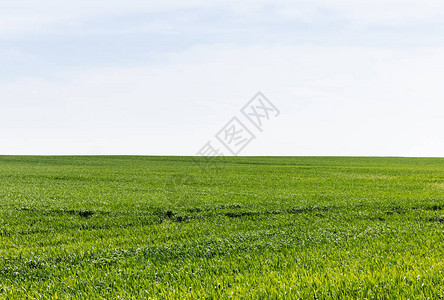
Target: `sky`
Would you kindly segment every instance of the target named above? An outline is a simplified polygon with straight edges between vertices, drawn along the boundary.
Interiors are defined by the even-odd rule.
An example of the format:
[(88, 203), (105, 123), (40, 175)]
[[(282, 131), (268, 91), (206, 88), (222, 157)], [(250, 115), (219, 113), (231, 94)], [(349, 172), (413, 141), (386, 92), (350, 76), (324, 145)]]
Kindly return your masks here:
[[(444, 0), (385, 0), (361, 1), (339, 0), (171, 1), (111, 0), (107, 1), (1, 0), (0, 5), (0, 154), (69, 155), (133, 154), (142, 155), (196, 155), (208, 142), (223, 155), (232, 155), (229, 143), (216, 137), (234, 117), (255, 137), (235, 155), (347, 156), (444, 156), (444, 54)], [(260, 131), (240, 110), (260, 91), (279, 111), (264, 122)]]

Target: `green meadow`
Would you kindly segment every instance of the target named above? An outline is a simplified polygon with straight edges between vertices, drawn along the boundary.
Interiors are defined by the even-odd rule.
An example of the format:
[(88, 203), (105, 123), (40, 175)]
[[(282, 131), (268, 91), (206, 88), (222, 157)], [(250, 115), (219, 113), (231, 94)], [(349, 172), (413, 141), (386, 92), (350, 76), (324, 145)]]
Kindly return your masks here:
[(0, 299), (266, 299), (393, 299), (442, 299), (444, 295), (444, 159), (434, 158), (298, 157), (231, 157), (215, 163), (206, 163), (203, 158), (197, 163), (192, 157), (144, 157), (140, 156), (72, 157), (0, 156)]

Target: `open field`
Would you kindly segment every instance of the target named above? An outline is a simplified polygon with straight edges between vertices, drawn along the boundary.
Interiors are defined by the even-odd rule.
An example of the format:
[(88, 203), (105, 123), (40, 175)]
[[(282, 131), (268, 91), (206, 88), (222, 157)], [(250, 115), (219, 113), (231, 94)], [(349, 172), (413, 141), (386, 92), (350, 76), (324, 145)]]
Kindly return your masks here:
[(345, 298), (444, 298), (444, 159), (394, 158), (239, 157), (229, 158), (215, 171), (205, 174), (188, 157), (24, 157), (2, 156), (0, 163), (0, 298), (104, 298), (239, 298)]

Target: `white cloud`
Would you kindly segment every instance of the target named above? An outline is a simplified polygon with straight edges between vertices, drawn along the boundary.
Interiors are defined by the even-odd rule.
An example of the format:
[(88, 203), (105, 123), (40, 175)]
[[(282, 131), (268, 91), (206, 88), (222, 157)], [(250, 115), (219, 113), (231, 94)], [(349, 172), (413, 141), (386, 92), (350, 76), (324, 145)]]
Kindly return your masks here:
[[(118, 0), (102, 1), (90, 1), (82, 0), (76, 1), (62, 0), (56, 1), (44, 0), (36, 2), (29, 0), (3, 0), (0, 4), (0, 34), (4, 36), (33, 33), (40, 34), (46, 32), (52, 33), (66, 30), (71, 27), (75, 27), (90, 20), (116, 16), (147, 13), (173, 12), (183, 10), (195, 10), (203, 13), (211, 11), (222, 12), (229, 12), (241, 22), (265, 22), (297, 20), (310, 23), (322, 22), (328, 20), (347, 22), (351, 26), (387, 26), (410, 25), (420, 23), (442, 23), (444, 16), (444, 2), (439, 0), (422, 1), (418, 0), (365, 0), (361, 1), (347, 0), (252, 0), (243, 1), (225, 0), (206, 1), (196, 0), (180, 1), (176, 0), (156, 1), (131, 0), (125, 1)], [(150, 31), (162, 28), (148, 22), (146, 30)], [(164, 26), (171, 25), (171, 20), (165, 20)], [(134, 27), (136, 31), (141, 29)]]
[(443, 139), (441, 114), (444, 108), (441, 97), (444, 93), (444, 88), (438, 79), (444, 76), (443, 48), (395, 50), (359, 47), (246, 47), (208, 46), (198, 48), (170, 57), (170, 63), (156, 66), (149, 65), (136, 68), (114, 68), (82, 70), (67, 72), (56, 81), (33, 78), (0, 85), (2, 111), (0, 120), (2, 153), (34, 153), (59, 154), (63, 153), (130, 154), (193, 154), (225, 124), (257, 90), (261, 90), (281, 109), (281, 116), (269, 124), (265, 131), (243, 154), (290, 155), (444, 155), (443, 148), (426, 149), (417, 145), (418, 141), (425, 145), (436, 145)]
[[(67, 1), (41, 1), (5, 0), (0, 2), (0, 38), (19, 38), (25, 43), (2, 41), (5, 50), (0, 51), (0, 58), (9, 69), (1, 76), (8, 79), (0, 83), (0, 140), (2, 153), (65, 154), (193, 154), (227, 122), (257, 90), (261, 90), (281, 108), (282, 114), (243, 154), (288, 155), (444, 155), (442, 144), (444, 136), (441, 132), (444, 88), (440, 81), (444, 76), (443, 48), (419, 47), (392, 48), (380, 41), (375, 43), (380, 47), (339, 47), (315, 42), (324, 37), (312, 31), (311, 47), (299, 41), (300, 36), (293, 37), (292, 25), (302, 22), (329, 33), (330, 25), (340, 24), (341, 29), (356, 31), (366, 28), (381, 37), (388, 28), (395, 29), (391, 35), (421, 27), (435, 37), (440, 37), (431, 29), (444, 25), (444, 1), (391, 0), (363, 1), (339, 0), (284, 0), (146, 1)], [(131, 54), (114, 45), (115, 49), (108, 49), (106, 39), (91, 48), (77, 49), (72, 35), (138, 34), (147, 32), (163, 35), (189, 33), (182, 39), (188, 41), (189, 36), (202, 38), (181, 48), (181, 42), (166, 41), (171, 52), (160, 54), (162, 46), (150, 53), (148, 47), (162, 42), (162, 38), (150, 40), (132, 46), (143, 52), (146, 45), (154, 62), (143, 61), (143, 54), (135, 60), (140, 67), (128, 67), (123, 63), (98, 67), (93, 63), (97, 56), (88, 56), (87, 50), (100, 54), (114, 51), (110, 57), (130, 58)], [(57, 62), (66, 60), (68, 66), (82, 60), (82, 54), (89, 57), (81, 67), (58, 67)], [(335, 45), (359, 45), (367, 36), (358, 41), (348, 37)], [(266, 34), (262, 30), (270, 30), (261, 44), (245, 40)], [(57, 34), (65, 38), (51, 43), (51, 39), (34, 37)], [(420, 33), (410, 33), (407, 37), (416, 43), (422, 38)], [(88, 47), (95, 40), (85, 38), (83, 46)], [(274, 47), (266, 38), (278, 36)], [(39, 47), (42, 40), (48, 43), (49, 47)], [(151, 18), (131, 18), (147, 14)], [(342, 30), (336, 30), (337, 37), (341, 38)], [(302, 25), (297, 34), (305, 33)], [(50, 60), (52, 55), (59, 55), (58, 59)], [(78, 55), (72, 62), (69, 55)], [(43, 78), (40, 73), (52, 74)]]
[(378, 26), (393, 25), (404, 25), (409, 23), (422, 22), (430, 23), (437, 22), (442, 22), (444, 15), (444, 2), (437, 0), (420, 1), (418, 0), (378, 0), (374, 1), (366, 0), (362, 1), (348, 0), (321, 0), (308, 1), (280, 1), (283, 5), (279, 12), (289, 17), (301, 18), (306, 20), (315, 19), (322, 16), (321, 13), (331, 15), (362, 25), (374, 25)]

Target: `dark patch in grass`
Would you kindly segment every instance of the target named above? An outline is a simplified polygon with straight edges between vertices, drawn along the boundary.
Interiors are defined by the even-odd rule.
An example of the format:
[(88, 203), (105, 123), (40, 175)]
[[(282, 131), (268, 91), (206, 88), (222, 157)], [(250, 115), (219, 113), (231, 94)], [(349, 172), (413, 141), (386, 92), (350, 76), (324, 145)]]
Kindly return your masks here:
[(227, 212), (229, 213), (225, 213), (224, 215), (231, 218), (236, 218), (240, 217), (249, 216), (258, 215), (262, 213), (260, 212)]
[(81, 177), (73, 176), (56, 176), (51, 178), (50, 176), (46, 177), (49, 179), (52, 179), (58, 181), (90, 181), (90, 179)]
[(429, 221), (431, 222), (435, 222), (444, 223), (444, 217), (436, 217), (434, 218), (430, 218)]
[(173, 218), (176, 214), (174, 211), (170, 210), (157, 210), (153, 212), (153, 216), (154, 215), (158, 216), (161, 220), (165, 219), (169, 219)]
[(165, 217), (171, 218), (176, 214), (172, 211), (168, 210), (169, 211), (166, 211), (165, 215), (167, 216)]
[(192, 213), (198, 213), (203, 211), (203, 209), (201, 208), (189, 208), (191, 209), (187, 209), (186, 211)]
[(31, 259), (33, 260), (29, 260), (25, 262), (24, 261), (24, 265), (31, 269), (40, 269), (46, 264), (44, 261), (36, 260)]
[(67, 213), (65, 214), (75, 215), (79, 216), (83, 218), (88, 218), (92, 217), (95, 213), (94, 211), (88, 210), (68, 210), (61, 209), (57, 210), (49, 210), (49, 212), (59, 214)]
[(239, 204), (228, 204), (224, 205), (221, 205), (216, 208), (217, 209), (239, 209), (244, 207), (243, 205)]
[(94, 215), (95, 213), (92, 211), (87, 210), (85, 211), (81, 211), (71, 210), (73, 211), (68, 211), (68, 213), (73, 214), (77, 214), (82, 217), (87, 218), (88, 218)]
[(321, 207), (313, 206), (315, 207), (310, 207), (292, 208), (288, 209), (287, 212), (291, 214), (298, 213), (312, 212), (327, 211), (332, 209), (332, 207)]
[(24, 207), (20, 208), (16, 208), (17, 211), (32, 211), (33, 209), (28, 208)]
[(161, 223), (165, 220), (169, 220), (173, 222), (184, 222), (189, 220), (193, 218), (192, 216), (186, 215), (177, 215), (177, 213), (171, 210), (156, 210), (156, 211), (152, 213), (159, 218), (159, 222)]
[(184, 222), (190, 219), (190, 217), (186, 215), (182, 216), (176, 216), (174, 219), (175, 222)]
[(11, 233), (7, 231), (4, 231), (0, 230), (0, 237), (4, 237), (11, 236)]
[(434, 205), (426, 207), (423, 209), (428, 210), (436, 211), (439, 210), (443, 210), (444, 208), (443, 206), (437, 205)]
[(249, 216), (260, 215), (273, 215), (286, 214), (286, 213), (290, 214), (294, 214), (310, 212), (316, 212), (327, 211), (331, 209), (331, 207), (305, 207), (303, 208), (292, 208), (285, 210), (278, 210), (258, 211), (254, 211), (232, 212), (228, 212), (224, 214), (225, 216), (233, 218)]
[(65, 214), (76, 215), (85, 218), (89, 218), (96, 214), (104, 214), (102, 215), (110, 214), (110, 212), (100, 211), (100, 212), (89, 210), (81, 210), (67, 209), (69, 210), (63, 209), (39, 209), (23, 207), (19, 207), (21, 208), (16, 208), (17, 211), (20, 211), (38, 213), (43, 215), (54, 214)]
[(77, 215), (84, 218), (88, 218), (98, 213), (105, 215), (106, 214), (110, 214), (110, 212), (100, 211), (102, 212), (97, 212), (90, 210), (67, 209), (40, 209), (25, 207), (20, 207), (15, 209), (18, 211), (22, 211), (31, 212), (42, 214), (44, 215), (53, 214), (64, 214)]
[(223, 210), (228, 209), (239, 209), (244, 208), (246, 207), (240, 204), (224, 204), (217, 206), (214, 207), (198, 208), (199, 207), (187, 209), (186, 211), (192, 213), (197, 213), (207, 211)]
[(394, 206), (395, 207), (390, 207), (385, 213), (388, 215), (393, 215), (395, 213), (399, 214), (403, 214), (407, 213), (408, 209), (404, 207)]

